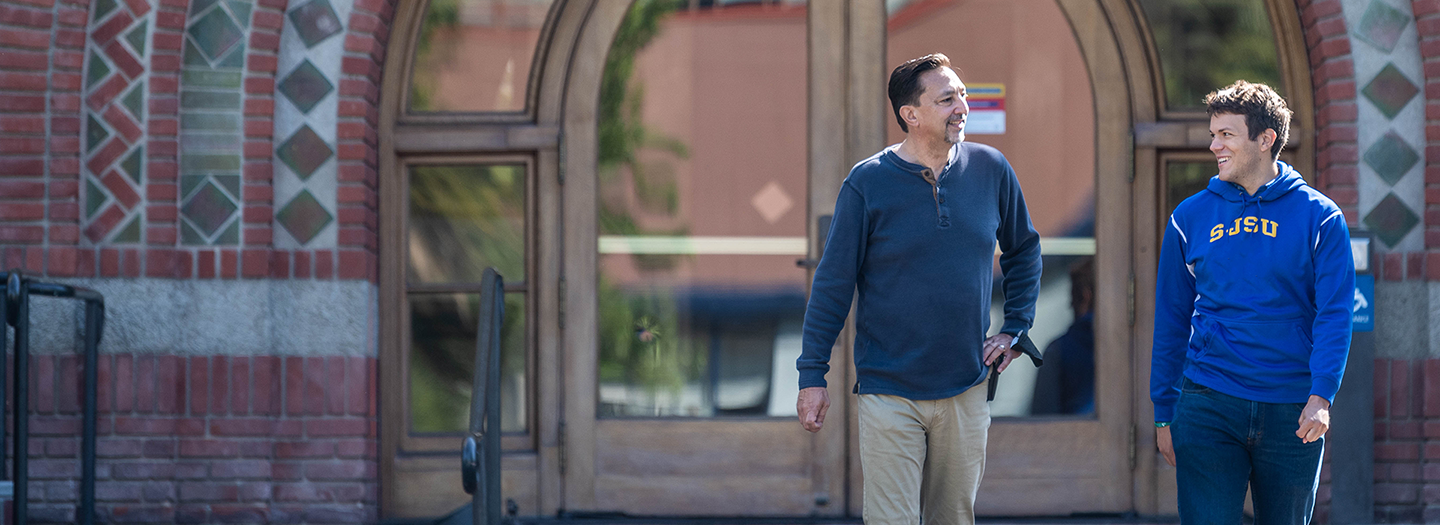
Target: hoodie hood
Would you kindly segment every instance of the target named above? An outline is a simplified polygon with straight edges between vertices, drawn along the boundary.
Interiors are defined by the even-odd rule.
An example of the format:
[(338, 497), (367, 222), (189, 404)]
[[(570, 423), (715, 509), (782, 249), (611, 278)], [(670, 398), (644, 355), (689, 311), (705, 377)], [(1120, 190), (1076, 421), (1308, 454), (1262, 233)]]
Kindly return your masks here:
[(1241, 185), (1221, 180), (1217, 175), (1213, 176), (1206, 189), (1230, 202), (1240, 202), (1244, 203), (1273, 201), (1298, 188), (1306, 185), (1304, 180), (1297, 171), (1287, 163), (1277, 160), (1275, 163), (1278, 169), (1278, 175), (1269, 182), (1259, 188), (1254, 196), (1247, 194)]

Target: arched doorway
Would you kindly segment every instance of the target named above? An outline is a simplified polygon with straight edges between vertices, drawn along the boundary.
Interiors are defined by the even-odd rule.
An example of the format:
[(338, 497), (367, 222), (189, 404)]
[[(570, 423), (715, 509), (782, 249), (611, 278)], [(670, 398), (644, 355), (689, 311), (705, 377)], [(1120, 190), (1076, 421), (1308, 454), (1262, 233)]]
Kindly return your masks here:
[[(1149, 310), (1159, 226), (1177, 162), (1203, 160), (1204, 115), (1166, 106), (1163, 64), (1143, 0), (949, 1), (724, 2), (703, 0), (675, 2), (657, 34), (669, 55), (632, 49), (642, 82), (666, 96), (639, 95), (638, 122), (685, 145), (643, 154), (674, 164), (672, 184), (641, 187), (633, 170), (605, 163), (607, 66), (639, 3), (585, 0), (461, 0), (439, 13), (433, 2), (400, 3), (381, 106), (382, 513), (397, 516), (438, 515), (466, 501), (457, 482), (459, 437), (443, 417), (467, 399), (445, 366), (472, 335), (462, 329), (470, 286), (463, 269), (507, 263), (507, 297), (523, 320), (509, 328), (505, 492), (523, 515), (553, 516), (558, 512), (622, 512), (633, 515), (860, 515), (860, 476), (850, 398), (849, 335), (843, 335), (832, 356), (832, 411), (826, 431), (811, 437), (785, 413), (786, 318), (789, 283), (808, 284), (808, 271), (793, 262), (817, 256), (826, 216), (849, 166), (893, 141), (883, 83), (898, 53), (944, 46), (964, 71), (968, 52), (1018, 49), (1017, 25), (1047, 23), (1056, 51), (1083, 85), (1065, 91), (1036, 91), (1050, 77), (974, 63), (968, 83), (999, 85), (1008, 125), (995, 139), (1016, 165), (1028, 195), (1079, 185), (1089, 189), (1046, 234), (1057, 267), (1094, 257), (1093, 401), (1089, 412), (1036, 415), (1031, 397), (997, 413), (980, 511), (987, 515), (1065, 515), (1080, 512), (1163, 514), (1173, 498), (1173, 477), (1154, 461), (1148, 397)], [(1057, 163), (1021, 163), (1031, 113), (1061, 96), (1089, 130), (1074, 173), (1055, 174)], [(1266, 2), (1284, 83), (1298, 112), (1296, 164), (1303, 168), (1312, 156), (1308, 73), (1293, 4)], [(723, 148), (744, 142), (693, 124), (773, 117), (786, 132), (745, 138), (776, 149), (775, 170), (727, 174)], [(436, 20), (486, 27), (460, 47), (480, 71), (435, 66)], [(752, 67), (757, 53), (770, 62), (772, 91), (724, 99), (747, 86), (704, 76), (726, 67)], [(976, 42), (928, 44), (924, 21), (982, 13)], [(617, 348), (668, 352), (667, 379), (656, 383), (659, 357), (616, 362)], [(454, 186), (491, 207), (457, 211), (448, 205)], [(1030, 397), (1038, 379), (1016, 372), (1010, 390)], [(416, 90), (448, 86), (472, 97), (415, 96)], [(604, 206), (632, 212), (633, 230), (617, 226)], [(715, 44), (756, 29), (743, 42), (784, 52)], [(1064, 304), (1052, 313), (1061, 332), (1072, 318)], [(718, 108), (747, 98), (780, 103)], [(508, 248), (456, 253), (468, 243)], [(646, 121), (646, 107), (670, 121)], [(661, 349), (666, 334), (685, 342)], [(1063, 133), (1044, 140), (1076, 140)]]

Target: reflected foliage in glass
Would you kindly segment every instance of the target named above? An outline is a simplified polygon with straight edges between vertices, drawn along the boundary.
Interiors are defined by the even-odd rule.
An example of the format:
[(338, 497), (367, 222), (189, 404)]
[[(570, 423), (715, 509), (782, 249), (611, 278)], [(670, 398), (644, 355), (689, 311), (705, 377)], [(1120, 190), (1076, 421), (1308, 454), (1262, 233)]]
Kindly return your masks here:
[(1217, 167), (1215, 161), (1171, 161), (1166, 164), (1166, 207), (1167, 217), (1186, 199), (1205, 189), (1208, 185), (1211, 178), (1216, 175)]
[(412, 283), (440, 283), (479, 282), (485, 267), (495, 267), (507, 282), (515, 283), (525, 281), (525, 166), (493, 165), (489, 166), (418, 166), (411, 168), (407, 279)]
[[(606, 60), (602, 76), (598, 113), (598, 166), (602, 184), (616, 185), (628, 175), (631, 185), (630, 193), (638, 208), (651, 213), (672, 217), (677, 214), (679, 197), (674, 162), (689, 158), (689, 149), (684, 142), (646, 125), (641, 115), (646, 85), (634, 75), (637, 55), (659, 35), (662, 21), (685, 5), (682, 0), (637, 0), (631, 7), (618, 30)], [(668, 227), (641, 227), (626, 207), (630, 199), (601, 198), (600, 203), (599, 226), (601, 235), (629, 235), (641, 233), (683, 236), (689, 229), (682, 223), (673, 223)], [(675, 261), (662, 256), (649, 258), (649, 264), (667, 267)], [(645, 150), (658, 154), (642, 158)]]
[(1259, 0), (1140, 0), (1158, 51), (1164, 80), (1165, 102), (1171, 110), (1203, 110), (1203, 97), (1210, 92), (1241, 79), (1270, 85), (1283, 95), (1286, 89), (1281, 82), (1275, 36), (1264, 2)]
[[(409, 299), (411, 311), (411, 340), (409, 362), (410, 430), (417, 433), (453, 433), (466, 431), (468, 427), (476, 350), (479, 303), (479, 294), (412, 294)], [(526, 430), (525, 406), (526, 402), (525, 297), (523, 293), (512, 293), (505, 296), (505, 320), (502, 328), (501, 359), (501, 432), (522, 432)]]
[(409, 94), (409, 109), (415, 112), (507, 112), (524, 110), (530, 71), (542, 28), (553, 0), (431, 0), (428, 4), (417, 43)]
[[(605, 417), (666, 416), (710, 417), (724, 415), (793, 416), (798, 378), (793, 366), (799, 355), (805, 301), (802, 272), (789, 282), (769, 286), (727, 287), (683, 282), (617, 285), (604, 269), (633, 264), (625, 255), (604, 255), (601, 262), (602, 272), (599, 291), (600, 331), (600, 416)], [(774, 269), (792, 271), (793, 261), (781, 256), (768, 256), (766, 264)], [(692, 257), (703, 263), (742, 256), (701, 255)]]

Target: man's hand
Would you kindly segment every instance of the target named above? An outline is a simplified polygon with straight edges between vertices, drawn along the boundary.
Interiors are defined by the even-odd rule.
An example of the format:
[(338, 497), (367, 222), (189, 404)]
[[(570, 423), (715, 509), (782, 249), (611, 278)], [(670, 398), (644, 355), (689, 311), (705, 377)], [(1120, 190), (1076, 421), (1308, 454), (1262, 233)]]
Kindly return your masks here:
[(1004, 333), (1000, 333), (985, 340), (983, 344), (984, 358), (984, 364), (990, 366), (997, 356), (1008, 353), (1005, 360), (999, 365), (999, 371), (1002, 372), (1017, 358), (1021, 355), (1021, 351), (1011, 349), (1011, 344), (1015, 337)]
[(797, 414), (803, 429), (813, 433), (819, 431), (823, 425), (826, 413), (830, 405), (828, 393), (825, 387), (808, 387), (800, 390), (797, 401)]
[(1328, 431), (1330, 421), (1329, 412), (1330, 402), (1319, 396), (1311, 395), (1299, 419), (1299, 428), (1296, 433), (1306, 444), (1318, 440)]
[(1175, 454), (1169, 426), (1155, 428), (1156, 432), (1157, 448), (1170, 466), (1176, 466)]

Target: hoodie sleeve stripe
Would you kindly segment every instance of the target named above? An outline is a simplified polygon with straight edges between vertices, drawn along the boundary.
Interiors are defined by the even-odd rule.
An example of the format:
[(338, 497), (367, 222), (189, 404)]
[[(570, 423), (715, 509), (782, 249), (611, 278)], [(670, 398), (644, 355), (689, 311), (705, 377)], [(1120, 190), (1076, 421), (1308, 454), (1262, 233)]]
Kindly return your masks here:
[(1182, 244), (1188, 244), (1188, 239), (1182, 229), (1178, 225), (1172, 213), (1170, 220), (1171, 225), (1175, 230), (1180, 237)]
[(1338, 210), (1337, 210), (1322, 221), (1317, 229), (1315, 239), (1312, 247), (1312, 251), (1318, 249), (1321, 234), (1324, 230), (1326, 223), (1339, 217), (1343, 220), (1343, 212)]

